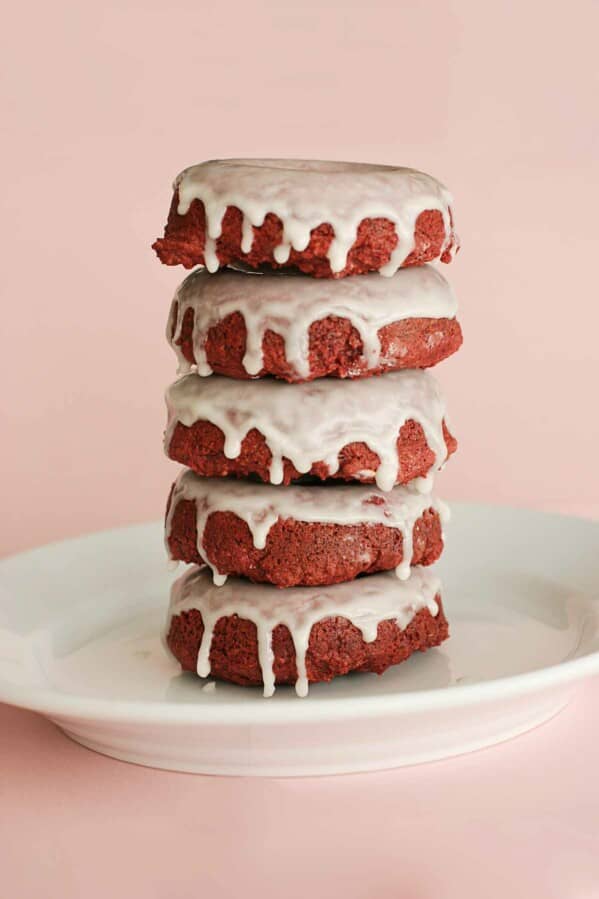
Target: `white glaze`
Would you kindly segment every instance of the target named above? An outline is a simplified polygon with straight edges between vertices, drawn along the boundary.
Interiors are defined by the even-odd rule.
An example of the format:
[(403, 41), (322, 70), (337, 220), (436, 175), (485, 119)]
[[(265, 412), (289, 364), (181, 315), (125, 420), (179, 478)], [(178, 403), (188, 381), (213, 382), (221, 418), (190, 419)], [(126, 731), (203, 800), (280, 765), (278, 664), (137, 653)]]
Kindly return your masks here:
[(264, 484), (258, 484), (223, 478), (203, 478), (188, 470), (183, 470), (175, 482), (165, 526), (165, 544), (170, 557), (168, 541), (171, 533), (172, 521), (177, 504), (183, 500), (194, 501), (196, 506), (197, 550), (200, 557), (211, 569), (214, 583), (221, 586), (227, 581), (227, 575), (221, 574), (210, 560), (203, 545), (205, 528), (209, 516), (215, 512), (232, 512), (247, 524), (256, 549), (264, 549), (271, 529), (279, 519), (293, 519), (297, 521), (345, 525), (379, 524), (399, 530), (402, 535), (403, 559), (396, 569), (397, 576), (404, 581), (409, 577), (413, 550), (413, 530), (416, 522), (428, 508), (437, 511), (443, 524), (449, 519), (449, 508), (434, 496), (426, 495), (404, 487), (397, 487), (388, 493), (366, 486), (307, 486), (291, 485), (283, 489)]
[(433, 266), (403, 268), (388, 280), (371, 273), (356, 278), (332, 279), (317, 279), (285, 272), (243, 274), (237, 271), (226, 270), (213, 277), (203, 269), (196, 270), (181, 283), (172, 302), (167, 328), (167, 338), (177, 355), (180, 372), (190, 371), (192, 367), (177, 344), (180, 339), (183, 321), (189, 308), (194, 312), (192, 341), (198, 373), (203, 376), (211, 375), (212, 370), (206, 358), (205, 343), (210, 329), (231, 314), (240, 313), (245, 320), (247, 335), (243, 365), (248, 375), (257, 376), (263, 367), (262, 343), (266, 331), (270, 330), (283, 337), (287, 361), (300, 378), (306, 378), (310, 375), (309, 352), (309, 330), (312, 323), (330, 316), (348, 319), (360, 335), (363, 346), (363, 357), (370, 369), (382, 364), (379, 331), (389, 324), (412, 318), (455, 318), (458, 304), (448, 282)]
[(222, 222), (227, 206), (237, 207), (242, 212), (242, 251), (248, 253), (252, 247), (252, 227), (261, 227), (268, 212), (277, 215), (283, 224), (282, 242), (274, 250), (275, 261), (284, 264), (292, 248), (300, 253), (309, 245), (311, 229), (328, 222), (335, 231), (327, 254), (332, 272), (336, 274), (345, 268), (349, 251), (356, 239), (359, 224), (365, 218), (385, 218), (394, 223), (399, 242), (389, 261), (379, 272), (388, 276), (394, 274), (414, 249), (416, 220), (422, 211), (437, 210), (442, 213), (446, 237), (440, 254), (457, 249), (457, 238), (452, 232), (450, 217), (451, 195), (444, 186), (430, 176), (409, 168), (355, 163), (306, 160), (256, 159), (226, 159), (208, 161), (185, 169), (175, 180), (174, 187), (179, 193), (178, 214), (185, 215), (194, 199), (200, 200), (205, 207), (207, 232), (204, 254), (206, 266), (211, 273), (219, 268), (215, 243), (221, 234)]
[(231, 579), (224, 587), (214, 587), (206, 569), (192, 568), (173, 584), (165, 634), (169, 633), (172, 617), (193, 609), (200, 611), (204, 628), (197, 659), (197, 672), (200, 677), (210, 676), (210, 651), (215, 625), (220, 618), (235, 615), (253, 622), (257, 629), (259, 659), (263, 678), (265, 697), (272, 696), (275, 690), (275, 678), (273, 669), (272, 632), (281, 623), (289, 629), (295, 648), (297, 672), (296, 693), (304, 698), (308, 692), (308, 680), (306, 672), (306, 655), (312, 626), (323, 619), (341, 617), (347, 619), (360, 631), (365, 642), (372, 642), (377, 638), (378, 624), (392, 619), (403, 631), (418, 612), (425, 608), (435, 617), (439, 610), (436, 599), (441, 589), (440, 581), (432, 572), (414, 567), (409, 581), (401, 582), (387, 572), (328, 587), (293, 587), (284, 591), (272, 586)]
[[(283, 459), (288, 458), (300, 473), (308, 473), (315, 462), (324, 461), (332, 476), (339, 468), (338, 456), (343, 447), (353, 442), (364, 442), (381, 460), (374, 479), (380, 489), (388, 491), (400, 480), (397, 440), (401, 428), (409, 419), (420, 423), (435, 458), (433, 469), (439, 469), (448, 457), (442, 426), (445, 416), (445, 405), (435, 379), (427, 371), (405, 370), (376, 377), (354, 380), (321, 379), (307, 383), (291, 384), (269, 379), (246, 382), (219, 376), (203, 379), (196, 374), (186, 374), (167, 389), (166, 396), (168, 415), (165, 443), (167, 454), (172, 434), (178, 422), (189, 427), (201, 420), (213, 422), (225, 435), (224, 455), (232, 460), (239, 455), (243, 439), (253, 427), (262, 433), (272, 454), (269, 476), (272, 484), (281, 484), (284, 472)], [(430, 479), (424, 479), (419, 485), (425, 489), (430, 486)], [(373, 472), (364, 472), (363, 477), (372, 476)]]

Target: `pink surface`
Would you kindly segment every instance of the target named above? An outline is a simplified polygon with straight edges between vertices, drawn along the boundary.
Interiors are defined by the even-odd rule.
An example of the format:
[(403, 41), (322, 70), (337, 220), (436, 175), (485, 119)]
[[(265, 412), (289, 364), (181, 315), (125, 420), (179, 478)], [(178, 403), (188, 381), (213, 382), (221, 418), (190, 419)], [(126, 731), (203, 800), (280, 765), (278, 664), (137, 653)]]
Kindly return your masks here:
[[(596, 399), (598, 311), (595, 276), (599, 163), (596, 105), (596, 41), (599, 7), (593, 0), (576, 0), (565, 7), (533, 0), (492, 4), (463, 0), (417, 3), (264, 0), (223, 4), (113, 0), (98, 4), (58, 0), (51, 4), (11, 4), (2, 22), (3, 102), (2, 332), (3, 516), (0, 551), (10, 552), (58, 537), (160, 516), (173, 470), (162, 457), (163, 387), (174, 375), (174, 361), (162, 335), (171, 294), (183, 273), (161, 267), (148, 249), (167, 215), (171, 179), (182, 166), (210, 157), (256, 155), (347, 158), (415, 165), (443, 179), (453, 191), (464, 250), (446, 273), (460, 296), (466, 343), (462, 352), (440, 369), (461, 451), (444, 474), (445, 495), (532, 505), (588, 514), (599, 514)], [(457, 760), (384, 774), (297, 782), (206, 779), (149, 771), (100, 758), (68, 742), (41, 718), (1, 707), (0, 852), (3, 894), (15, 897), (135, 897), (341, 896), (345, 897), (585, 899), (596, 896), (599, 871), (599, 791), (596, 769), (598, 683), (593, 684), (560, 718), (514, 743)]]
[(208, 895), (210, 899), (336, 897), (349, 899), (595, 899), (599, 872), (599, 781), (596, 775), (596, 744), (599, 737), (596, 682), (586, 687), (562, 714), (534, 732), (501, 746), (441, 763), (374, 774), (292, 781), (213, 778), (153, 771), (102, 758), (68, 741), (50, 724), (30, 714), (2, 707), (0, 716), (3, 749), (0, 788), (0, 849), (3, 890), (21, 899), (50, 895), (68, 899), (104, 899), (108, 896), (180, 899)]

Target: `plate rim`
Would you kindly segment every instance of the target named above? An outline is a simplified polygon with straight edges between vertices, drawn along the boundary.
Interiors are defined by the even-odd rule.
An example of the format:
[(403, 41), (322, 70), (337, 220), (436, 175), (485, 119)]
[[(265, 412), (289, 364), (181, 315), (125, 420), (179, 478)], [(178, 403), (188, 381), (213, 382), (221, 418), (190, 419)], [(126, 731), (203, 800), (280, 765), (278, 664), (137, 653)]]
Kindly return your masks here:
[[(372, 696), (346, 696), (314, 701), (298, 699), (295, 694), (277, 699), (273, 702), (247, 703), (240, 694), (239, 701), (225, 703), (178, 704), (172, 702), (123, 699), (105, 699), (62, 692), (44, 687), (24, 687), (8, 683), (0, 678), (0, 702), (46, 715), (79, 720), (144, 724), (164, 724), (236, 726), (248, 724), (316, 723), (323, 721), (445, 710), (520, 697), (558, 685), (566, 685), (599, 673), (599, 649), (580, 657), (519, 674), (500, 677), (477, 683), (403, 693), (384, 693)], [(49, 542), (0, 559), (0, 575), (5, 564), (25, 560), (28, 556), (72, 543), (157, 525), (153, 520), (90, 532), (73, 537)], [(533, 513), (540, 516), (577, 521), (599, 529), (599, 522), (592, 518), (497, 503), (463, 502), (458, 501), (451, 504), (464, 510), (491, 510), (495, 508), (516, 513)]]

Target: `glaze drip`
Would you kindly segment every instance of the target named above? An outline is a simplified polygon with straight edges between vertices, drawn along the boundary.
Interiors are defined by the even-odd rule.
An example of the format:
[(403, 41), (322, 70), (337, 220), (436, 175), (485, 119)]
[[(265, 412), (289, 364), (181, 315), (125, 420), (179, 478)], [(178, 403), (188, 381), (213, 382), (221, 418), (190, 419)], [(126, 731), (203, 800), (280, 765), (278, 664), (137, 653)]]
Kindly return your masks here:
[[(434, 468), (439, 469), (448, 457), (443, 432), (445, 406), (436, 382), (427, 371), (405, 370), (363, 380), (339, 381), (324, 379), (292, 385), (267, 379), (250, 382), (242, 382), (218, 376), (203, 379), (196, 374), (186, 374), (167, 389), (166, 396), (168, 415), (165, 443), (167, 454), (173, 432), (178, 422), (188, 427), (199, 421), (210, 421), (224, 433), (224, 455), (231, 460), (238, 457), (244, 437), (255, 427), (263, 436), (271, 452), (270, 483), (282, 484), (284, 472), (283, 459), (289, 459), (299, 473), (308, 473), (315, 462), (324, 461), (332, 475), (339, 469), (339, 454), (343, 447), (354, 442), (363, 442), (380, 458), (380, 464), (374, 476), (378, 488), (388, 492), (401, 479), (396, 440), (406, 421), (413, 420), (421, 425), (435, 460)], [(430, 479), (423, 479), (423, 489), (430, 488)]]
[(302, 160), (252, 159), (210, 160), (186, 169), (175, 179), (174, 188), (179, 194), (178, 213), (185, 216), (194, 200), (202, 201), (205, 210), (207, 234), (204, 251), (205, 265), (211, 273), (219, 268), (215, 242), (221, 236), (222, 222), (227, 207), (237, 207), (242, 213), (242, 251), (250, 253), (254, 227), (261, 227), (268, 212), (277, 215), (283, 226), (282, 240), (274, 252), (275, 261), (283, 265), (288, 260), (291, 249), (301, 252), (309, 245), (311, 231), (323, 223), (329, 223), (335, 232), (327, 254), (332, 273), (339, 273), (345, 268), (349, 250), (355, 242), (360, 222), (368, 218), (386, 218), (394, 224), (399, 241), (388, 262), (379, 272), (387, 276), (393, 275), (414, 249), (416, 219), (426, 210), (438, 210), (443, 217), (445, 240), (440, 255), (456, 252), (457, 240), (451, 225), (451, 195), (441, 183), (427, 174), (408, 168), (367, 164)]
[(354, 278), (322, 280), (278, 272), (248, 275), (228, 269), (213, 277), (204, 270), (196, 270), (181, 283), (173, 299), (167, 327), (167, 338), (177, 354), (180, 372), (190, 371), (192, 367), (177, 344), (181, 337), (183, 321), (188, 310), (193, 309), (193, 346), (198, 375), (206, 376), (213, 373), (206, 357), (205, 344), (211, 328), (231, 314), (240, 313), (245, 320), (247, 335), (243, 365), (249, 376), (257, 376), (263, 367), (262, 343), (267, 330), (271, 330), (283, 337), (287, 361), (302, 379), (310, 376), (309, 331), (311, 324), (330, 316), (348, 319), (361, 337), (364, 357), (369, 368), (376, 368), (382, 361), (379, 331), (387, 325), (411, 318), (455, 318), (457, 303), (448, 282), (435, 268), (427, 265), (402, 269), (389, 279), (382, 279), (375, 273)]
[(449, 520), (449, 509), (443, 502), (431, 495), (426, 496), (409, 488), (397, 487), (388, 493), (369, 487), (328, 486), (324, 487), (289, 486), (285, 489), (220, 478), (211, 479), (200, 477), (189, 470), (184, 470), (175, 481), (165, 527), (166, 548), (170, 558), (169, 541), (174, 513), (178, 503), (183, 500), (193, 500), (196, 506), (197, 550), (200, 557), (211, 570), (215, 585), (224, 585), (228, 576), (220, 573), (207, 556), (203, 543), (206, 524), (210, 515), (215, 512), (232, 512), (246, 523), (251, 533), (254, 546), (258, 549), (264, 549), (271, 529), (279, 519), (291, 519), (304, 522), (332, 523), (341, 525), (378, 524), (399, 530), (402, 535), (403, 559), (396, 569), (397, 577), (405, 581), (410, 575), (413, 552), (413, 532), (416, 521), (429, 509), (436, 510), (443, 524)]
[(408, 581), (400, 582), (390, 573), (377, 574), (351, 582), (322, 588), (293, 587), (282, 591), (272, 586), (231, 580), (223, 587), (215, 587), (205, 569), (192, 568), (173, 584), (165, 632), (167, 637), (173, 617), (194, 609), (201, 613), (204, 629), (197, 659), (197, 673), (201, 678), (211, 675), (210, 653), (214, 628), (220, 618), (235, 615), (253, 622), (257, 628), (258, 652), (264, 687), (264, 697), (271, 697), (275, 691), (274, 658), (272, 648), (272, 634), (277, 625), (282, 624), (289, 629), (295, 649), (297, 673), (296, 692), (301, 698), (307, 695), (309, 686), (306, 668), (306, 658), (312, 626), (325, 619), (340, 617), (347, 619), (359, 630), (365, 642), (372, 642), (377, 638), (378, 624), (391, 619), (404, 631), (418, 612), (426, 608), (434, 618), (439, 610), (436, 600), (441, 590), (440, 580), (430, 572), (416, 567)]

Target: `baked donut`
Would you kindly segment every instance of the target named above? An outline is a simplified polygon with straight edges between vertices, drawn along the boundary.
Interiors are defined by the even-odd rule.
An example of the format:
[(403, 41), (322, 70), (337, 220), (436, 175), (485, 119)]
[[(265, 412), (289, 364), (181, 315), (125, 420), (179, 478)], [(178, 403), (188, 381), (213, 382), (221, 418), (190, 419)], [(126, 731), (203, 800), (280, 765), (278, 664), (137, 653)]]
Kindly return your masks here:
[(169, 497), (165, 526), (165, 544), (172, 560), (209, 565), (215, 584), (223, 585), (229, 575), (244, 576), (256, 582), (268, 582), (280, 587), (303, 585), (326, 585), (354, 579), (360, 575), (394, 568), (400, 579), (408, 579), (412, 565), (430, 565), (438, 559), (443, 549), (443, 523), (447, 517), (447, 507), (435, 497), (399, 487), (386, 494), (375, 488), (355, 485), (289, 486), (284, 488), (224, 478), (202, 478), (185, 469), (174, 483)]
[(266, 264), (274, 268), (291, 266), (315, 277), (335, 278), (375, 271), (389, 276), (402, 266), (416, 265), (435, 260), (449, 262), (460, 244), (453, 228), (450, 194), (444, 186), (427, 174), (408, 168), (372, 164), (303, 160), (259, 159), (224, 159), (205, 162), (185, 169), (175, 180), (173, 198), (163, 238), (156, 239), (153, 247), (163, 264), (180, 264), (187, 268), (200, 264), (212, 272), (225, 265), (241, 261), (253, 268)]
[(434, 378), (426, 371), (407, 370), (376, 377), (353, 380), (319, 379), (308, 383), (288, 384), (269, 378), (248, 382), (217, 376), (202, 378), (196, 374), (184, 375), (166, 391), (168, 418), (164, 447), (168, 456), (204, 476), (255, 476), (266, 483), (287, 484), (305, 474), (320, 479), (334, 478), (376, 484), (382, 491), (428, 476), (441, 467), (458, 445), (445, 425), (445, 406)]
[(449, 284), (435, 268), (427, 265), (402, 269), (389, 279), (373, 273), (357, 278), (318, 280), (289, 272), (240, 273), (229, 269), (213, 275), (200, 268), (187, 277), (178, 289), (172, 303), (167, 328), (167, 339), (176, 352), (181, 373), (195, 368), (202, 377), (215, 373), (242, 379), (273, 376), (293, 383), (326, 376), (354, 378), (407, 368), (429, 368), (458, 350), (463, 340), (456, 316), (457, 304)]
[(272, 586), (231, 579), (222, 587), (215, 586), (207, 569), (191, 569), (173, 584), (164, 642), (184, 670), (245, 686), (263, 685), (264, 696), (272, 696), (276, 684), (295, 684), (297, 695), (306, 696), (310, 682), (328, 681), (352, 671), (382, 673), (389, 667), (404, 661), (413, 653), (439, 645), (448, 637), (448, 626), (442, 609), (439, 578), (417, 567), (408, 581), (399, 582), (392, 573), (384, 573), (329, 587), (296, 587), (281, 591)]

